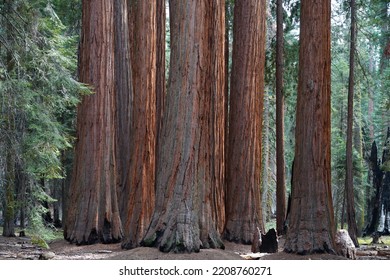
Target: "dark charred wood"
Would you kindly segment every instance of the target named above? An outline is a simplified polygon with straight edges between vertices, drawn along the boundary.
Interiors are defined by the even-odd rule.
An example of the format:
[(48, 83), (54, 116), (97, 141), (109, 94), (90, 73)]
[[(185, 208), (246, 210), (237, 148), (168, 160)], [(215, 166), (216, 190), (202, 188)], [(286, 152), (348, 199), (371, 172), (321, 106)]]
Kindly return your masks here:
[(380, 163), (378, 159), (378, 152), (375, 140), (372, 145), (370, 159), (370, 167), (372, 171), (373, 175), (373, 187), (375, 191), (375, 195), (372, 200), (371, 204), (372, 206), (372, 210), (370, 220), (364, 231), (363, 235), (366, 236), (370, 235), (376, 232), (378, 228), (381, 211), (381, 205), (383, 189), (382, 180), (383, 182), (383, 172), (380, 168)]
[(256, 231), (254, 235), (254, 239), (252, 245), (252, 252), (255, 253), (259, 252), (264, 253), (274, 253), (278, 252), (278, 241), (277, 234), (276, 230), (272, 228), (265, 235), (261, 234), (260, 230)]

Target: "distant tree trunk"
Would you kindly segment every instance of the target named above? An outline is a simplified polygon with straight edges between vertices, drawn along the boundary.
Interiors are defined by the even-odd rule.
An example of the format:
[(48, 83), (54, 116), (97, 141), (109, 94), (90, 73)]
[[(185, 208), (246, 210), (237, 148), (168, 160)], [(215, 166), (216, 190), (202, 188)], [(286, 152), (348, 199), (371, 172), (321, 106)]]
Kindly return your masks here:
[(23, 167), (21, 163), (17, 161), (16, 164), (16, 183), (15, 181), (17, 192), (17, 200), (19, 205), (18, 206), (19, 212), (20, 228), (23, 229), (26, 227), (26, 211), (27, 201), (26, 197), (27, 189), (27, 180), (26, 175), (24, 172)]
[[(3, 236), (10, 237), (15, 236), (15, 227), (14, 223), (16, 203), (15, 198), (15, 167), (16, 161), (15, 120), (15, 112), (16, 108), (15, 99), (12, 93), (6, 91), (4, 100), (7, 104), (5, 110), (5, 114), (4, 123), (6, 139), (5, 142), (5, 162), (6, 160), (5, 169), (5, 181), (3, 217), (4, 218), (3, 227)], [(11, 76), (13, 75), (14, 65), (13, 57), (10, 49), (6, 51), (6, 66), (7, 74)], [(10, 43), (12, 39), (12, 24), (8, 19), (5, 25), (7, 39)], [(5, 0), (4, 3), (5, 14), (9, 14), (13, 13), (12, 9), (13, 1)]]
[[(354, 105), (354, 123), (355, 125), (353, 129), (353, 146), (356, 151), (358, 156), (355, 166), (356, 166), (355, 177), (355, 185), (358, 190), (364, 191), (365, 186), (363, 186), (363, 176), (364, 172), (363, 163), (363, 145), (362, 141), (363, 137), (362, 132), (362, 124), (363, 120), (361, 108), (361, 94), (358, 90), (354, 96)], [(365, 218), (365, 206), (356, 209), (357, 236), (361, 236), (362, 229), (364, 228)], [(365, 197), (358, 192), (356, 196), (357, 204), (361, 204), (364, 205), (364, 201)]]
[(77, 115), (77, 138), (73, 176), (70, 188), (70, 196), (67, 221), (64, 231), (64, 237), (69, 241), (80, 245), (85, 244), (90, 244), (100, 241), (104, 243), (117, 242), (122, 239), (123, 234), (117, 199), (117, 174), (115, 154), (116, 139), (114, 126), (115, 122), (114, 59), (114, 1), (83, 0), (82, 13), (82, 33), (80, 51), (80, 81), (91, 85), (94, 91), (93, 95), (85, 96), (78, 108)]
[(226, 0), (225, 3), (225, 81), (224, 79), (225, 85), (225, 102), (224, 106), (225, 116), (224, 124), (225, 132), (224, 136), (225, 142), (224, 148), (225, 162), (224, 166), (225, 182), (223, 187), (225, 196), (223, 201), (225, 214), (225, 221), (223, 225), (218, 229), (222, 235), (225, 227), (226, 219), (226, 203), (227, 171), (228, 166), (227, 161), (228, 157), (229, 131), (229, 116), (228, 118), (229, 110), (229, 104), (230, 92), (229, 88), (230, 78), (230, 61), (231, 57), (230, 44), (230, 34), (231, 30), (230, 25), (230, 20), (232, 17), (233, 4), (230, 2), (233, 0)]
[(346, 179), (345, 183), (346, 193), (347, 213), (348, 231), (350, 236), (356, 247), (358, 247), (357, 234), (357, 228), (355, 210), (353, 180), (353, 116), (354, 104), (353, 106), (354, 98), (354, 62), (356, 43), (356, 5), (355, 0), (350, 0), (351, 10), (351, 34), (350, 57), (350, 71), (349, 76), (348, 99), (347, 129), (346, 157)]
[(269, 206), (269, 202), (270, 182), (269, 178), (270, 178), (269, 174), (270, 164), (270, 141), (269, 137), (270, 131), (269, 125), (270, 127), (270, 100), (269, 93), (265, 89), (264, 99), (263, 120), (262, 143), (262, 154), (261, 177), (261, 198), (263, 217), (263, 222), (269, 222), (271, 218), (271, 210)]
[[(47, 200), (43, 200), (45, 201), (41, 202), (42, 205), (45, 210), (44, 214), (43, 212), (42, 214), (43, 222), (44, 220), (45, 224), (52, 224), (53, 220), (51, 211), (50, 210), (49, 204)], [(43, 191), (51, 197), (52, 197), (52, 194), (50, 192), (50, 187), (48, 183), (47, 185), (44, 177), (40, 179), (40, 183)]]
[(389, 125), (387, 132), (387, 134), (385, 142), (383, 149), (382, 164), (382, 169), (384, 173), (383, 184), (382, 202), (385, 219), (384, 227), (383, 232), (385, 234), (389, 234), (390, 232), (389, 216), (390, 214), (390, 127)]
[(335, 252), (335, 228), (331, 187), (331, 163), (330, 148), (331, 142), (330, 133), (331, 129), (330, 108), (331, 55), (330, 48), (330, 22), (331, 0), (315, 1), (301, 0), (301, 7), (299, 69), (295, 144), (295, 157), (293, 169), (291, 211), (289, 215), (289, 224), (284, 251), (305, 254), (320, 252)]
[(255, 232), (258, 228), (264, 233), (264, 225), (262, 220), (261, 197), (260, 191), (261, 161), (262, 115), (262, 106), (264, 91), (265, 37), (266, 11), (266, 0), (236, 0), (234, 8), (233, 47), (231, 84), (230, 91), (229, 141), (227, 181), (226, 222), (224, 235), (227, 240), (247, 244), (251, 243)]
[[(63, 230), (65, 228), (68, 209), (70, 193), (69, 192), (72, 176), (64, 176), (65, 178), (61, 180), (62, 212), (62, 226)], [(67, 174), (71, 174), (72, 172), (73, 164), (73, 158), (70, 156), (73, 155), (73, 150), (72, 153), (71, 153), (67, 151), (63, 151), (62, 154), (61, 159), (62, 157), (62, 163), (65, 168), (64, 175)]]
[(223, 170), (222, 156), (217, 156), (218, 147), (223, 148), (223, 133), (214, 130), (217, 121), (214, 116), (218, 114), (224, 90), (224, 48), (224, 29), (220, 23), (224, 22), (224, 1), (218, 0), (211, 1), (201, 0), (170, 0), (171, 37), (171, 53), (170, 74), (158, 151), (156, 186), (156, 208), (148, 231), (143, 241), (144, 246), (154, 246), (165, 252), (197, 252), (202, 248), (224, 248), (218, 231), (219, 219), (218, 213), (220, 189), (223, 185), (216, 185), (217, 182), (222, 183), (216, 170)]
[[(369, 141), (365, 150), (367, 151), (365, 154), (369, 154), (370, 149), (369, 145), (374, 142), (375, 138), (374, 131), (374, 87), (372, 83), (370, 83), (368, 91), (368, 109), (367, 114), (369, 129), (369, 137), (370, 141)], [(373, 180), (373, 176), (372, 169), (369, 167), (367, 179), (366, 196), (366, 221), (369, 222), (371, 213), (372, 213), (372, 208), (371, 201), (373, 198), (372, 186), (371, 184)], [(373, 47), (370, 48), (369, 67), (369, 71), (370, 75), (373, 75), (375, 70), (374, 67), (374, 54)], [(366, 158), (366, 163), (370, 166), (369, 156), (367, 155)]]
[(140, 243), (149, 225), (151, 217), (153, 213), (155, 201), (155, 176), (156, 124), (156, 69), (157, 33), (156, 12), (157, 6), (155, 0), (144, 0), (132, 2), (133, 29), (132, 40), (133, 47), (131, 49), (134, 90), (131, 98), (132, 106), (132, 112), (130, 124), (130, 139), (128, 139), (128, 145), (130, 146), (129, 155), (121, 155), (131, 157), (126, 175), (123, 194), (124, 200), (123, 206), (126, 212), (126, 216), (123, 221), (124, 222), (125, 238), (122, 244), (123, 248), (130, 249), (139, 246)]
[(283, 80), (283, 51), (284, 47), (283, 26), (283, 0), (277, 0), (277, 32), (276, 55), (276, 155), (277, 167), (276, 206), (277, 204), (276, 213), (276, 225), (277, 233), (280, 235), (284, 234), (284, 228), (286, 216), (286, 201), (285, 178), (284, 140), (284, 103)]
[[(6, 180), (5, 187), (4, 212), (3, 216), (4, 220), (3, 225), (3, 236), (7, 237), (11, 237), (15, 236), (15, 224), (14, 224), (16, 200), (15, 199), (15, 150), (14, 150), (12, 141), (7, 141), (6, 161), (5, 180)], [(9, 112), (12, 110), (13, 106), (10, 106), (8, 110), (7, 131), (7, 136), (11, 139), (13, 138), (12, 135), (14, 132), (14, 121), (13, 114)]]
[(61, 216), (62, 202), (62, 195), (60, 186), (62, 180), (56, 179), (52, 185), (51, 186), (52, 197), (56, 200), (53, 204), (53, 225), (57, 228), (61, 228), (62, 226)]
[(342, 204), (341, 221), (341, 229), (344, 229), (345, 221), (345, 214), (346, 210), (345, 212), (346, 198), (346, 190), (345, 187), (342, 195)]

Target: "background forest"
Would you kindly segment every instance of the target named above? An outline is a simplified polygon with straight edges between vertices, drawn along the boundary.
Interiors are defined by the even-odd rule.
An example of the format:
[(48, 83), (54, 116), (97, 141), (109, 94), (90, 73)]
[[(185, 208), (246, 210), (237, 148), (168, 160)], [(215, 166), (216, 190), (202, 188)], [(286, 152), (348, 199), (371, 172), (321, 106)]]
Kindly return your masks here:
[[(76, 150), (76, 115), (80, 101), (95, 94), (83, 75), (79, 62), (86, 58), (80, 37), (82, 25), (82, 0), (0, 0), (0, 222), (4, 236), (11, 236), (22, 230), (46, 240), (54, 238), (61, 229), (68, 211), (78, 211), (67, 206), (79, 198), (71, 196), (70, 188)], [(353, 191), (355, 218), (358, 236), (379, 232), (389, 235), (390, 217), (390, 35), (390, 5), (384, 0), (356, 1), (356, 44), (354, 54), (354, 105), (352, 117), (352, 150), (347, 153), (348, 99), (350, 70), (351, 14), (350, 1), (332, 0), (331, 22), (331, 182), (336, 228), (348, 228), (346, 179), (348, 154), (352, 156)], [(277, 197), (277, 77), (277, 10), (276, 1), (267, 1), (265, 50), (264, 91), (262, 118), (261, 167), (257, 172), (262, 180), (256, 191), (261, 191), (261, 207), (263, 231), (276, 227)], [(284, 175), (286, 198), (291, 191), (292, 171), (294, 158), (299, 51), (300, 1), (284, 0), (283, 5), (283, 50), (284, 162)], [(177, 16), (168, 12), (169, 3), (156, 8), (162, 12), (156, 18), (164, 23), (164, 29), (149, 30), (143, 24), (148, 13), (141, 5), (135, 4), (133, 21), (128, 26), (117, 24), (127, 11), (118, 0), (111, 15), (115, 14), (113, 27), (117, 30), (124, 27), (121, 34), (132, 34), (134, 42), (143, 42), (144, 34), (155, 32), (156, 40), (165, 40), (165, 49), (154, 50), (166, 53), (153, 58), (158, 68), (164, 68), (165, 75), (159, 80), (163, 92), (175, 66), (170, 61), (172, 51), (170, 17)], [(129, 46), (125, 38), (114, 37), (120, 49), (134, 48), (131, 59), (118, 59), (130, 63), (133, 71), (131, 84), (122, 84), (119, 91), (137, 90), (149, 71), (143, 63), (144, 56), (139, 47)], [(232, 69), (234, 0), (226, 0), (224, 29), (226, 37), (226, 65), (229, 79), (234, 79)], [(145, 229), (134, 231), (122, 220), (125, 236), (124, 249), (139, 245), (133, 243)], [(124, 197), (149, 196), (146, 192), (130, 193), (120, 192), (117, 207), (121, 210)], [(87, 243), (67, 228), (64, 236), (75, 243)], [(145, 151), (127, 147), (118, 152), (137, 154), (143, 159)], [(119, 216), (127, 217), (138, 211), (144, 214), (151, 210), (147, 208), (140, 210), (124, 210)], [(210, 247), (218, 247), (218, 239), (211, 236)], [(146, 107), (138, 109), (139, 117), (148, 114)], [(135, 126), (150, 125), (135, 117)], [(124, 76), (127, 65), (115, 65)], [(119, 178), (125, 182), (125, 171), (119, 170)], [(143, 242), (147, 243), (154, 235), (150, 233)], [(86, 117), (87, 112), (79, 109), (78, 114)], [(149, 104), (150, 100), (145, 97), (140, 103)], [(130, 162), (117, 165), (126, 166), (138, 163)], [(128, 134), (130, 144), (137, 142)], [(116, 241), (114, 237), (109, 237), (105, 242)], [(151, 221), (159, 227), (157, 217)], [(126, 55), (115, 49), (115, 55)], [(159, 115), (159, 110), (148, 113)], [(149, 184), (137, 181), (133, 184)], [(157, 96), (148, 96), (158, 101)], [(126, 130), (121, 128), (121, 133), (126, 134)], [(232, 87), (226, 86), (228, 93)], [(216, 42), (213, 48), (218, 49)]]

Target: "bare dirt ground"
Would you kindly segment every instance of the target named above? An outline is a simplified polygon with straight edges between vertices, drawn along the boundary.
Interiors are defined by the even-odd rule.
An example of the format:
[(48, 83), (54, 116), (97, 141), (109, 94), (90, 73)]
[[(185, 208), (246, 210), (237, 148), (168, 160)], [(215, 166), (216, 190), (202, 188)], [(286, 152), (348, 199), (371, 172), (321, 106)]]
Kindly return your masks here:
[[(225, 242), (225, 250), (213, 249), (203, 249), (199, 253), (185, 254), (163, 253), (155, 248), (146, 248), (142, 247), (131, 250), (122, 250), (120, 244), (97, 244), (86, 246), (78, 246), (71, 244), (64, 240), (57, 240), (49, 244), (50, 249), (43, 249), (31, 243), (31, 239), (27, 237), (16, 237), (10, 238), (0, 237), (0, 260), (16, 260), (39, 259), (68, 260), (95, 260), (100, 259), (123, 260), (238, 260), (246, 258), (250, 259), (277, 260), (345, 260), (346, 258), (339, 256), (328, 254), (304, 255), (288, 254), (283, 252), (283, 240), (279, 244), (279, 253), (270, 254), (252, 255), (249, 258), (251, 246)], [(357, 259), (390, 259), (390, 248), (380, 245), (363, 245), (357, 251)]]

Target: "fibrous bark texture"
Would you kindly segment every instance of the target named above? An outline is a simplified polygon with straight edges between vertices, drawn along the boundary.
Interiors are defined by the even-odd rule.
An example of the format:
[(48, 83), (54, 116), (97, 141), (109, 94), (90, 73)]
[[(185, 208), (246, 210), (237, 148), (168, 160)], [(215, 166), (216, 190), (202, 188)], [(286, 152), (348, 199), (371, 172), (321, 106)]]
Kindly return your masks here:
[(227, 178), (226, 223), (224, 236), (228, 240), (248, 244), (252, 242), (253, 235), (258, 228), (264, 233), (262, 217), (260, 191), (261, 157), (262, 108), (264, 88), (265, 32), (265, 1), (249, 0), (235, 0), (233, 34), (233, 57), (231, 79), (229, 132)]
[(152, 0), (144, 0), (142, 1), (135, 1), (130, 5), (132, 18), (133, 30), (131, 38), (131, 48), (133, 83), (134, 89), (131, 96), (130, 136), (128, 143), (130, 150), (128, 155), (124, 154), (120, 155), (130, 159), (123, 187), (123, 192), (121, 192), (122, 208), (126, 213), (123, 219), (125, 234), (125, 238), (121, 247), (128, 249), (138, 247), (149, 225), (154, 208), (155, 200), (155, 161), (156, 139), (156, 43), (157, 35), (156, 12), (156, 1)]
[(313, 1), (301, 0), (301, 7), (300, 47), (298, 91), (296, 123), (296, 135), (295, 158), (293, 170), (291, 211), (285, 247), (285, 251), (302, 254), (320, 252), (334, 252), (334, 241), (335, 231), (331, 189), (330, 126), (331, 128), (330, 115), (330, 11), (331, 5), (330, 0), (322, 1)]
[[(162, 122), (163, 112), (165, 102), (166, 92), (166, 73), (165, 69), (166, 65), (165, 61), (166, 57), (165, 53), (166, 49), (165, 45), (166, 41), (165, 36), (166, 38), (166, 0), (157, 0), (156, 6), (157, 12), (156, 11), (157, 37), (157, 46), (156, 69), (156, 128), (157, 134), (156, 141), (158, 141)], [(157, 142), (155, 147), (158, 147)]]
[[(128, 0), (114, 0), (115, 42), (115, 80), (116, 110), (116, 138), (117, 142), (116, 147), (116, 159), (118, 174), (118, 187), (120, 192), (124, 192), (124, 185), (127, 180), (127, 174), (130, 163), (130, 145), (129, 141), (131, 133), (131, 124), (133, 113), (133, 94), (132, 67), (130, 57), (130, 46), (128, 12)], [(123, 220), (126, 216), (127, 202), (124, 195), (121, 195), (119, 200), (121, 217)]]
[(114, 65), (114, 1), (84, 0), (83, 4), (82, 27), (82, 35), (80, 49), (80, 81), (90, 85), (94, 91), (93, 95), (85, 96), (78, 108), (77, 127), (77, 138), (74, 168), (70, 192), (69, 210), (64, 231), (64, 235), (66, 239), (77, 244), (90, 244), (100, 241), (106, 243), (120, 241), (123, 235), (117, 200), (117, 193), (116, 189), (117, 175), (115, 156), (115, 147), (116, 143), (114, 126), (115, 122)]
[(144, 246), (154, 246), (165, 252), (197, 252), (202, 248), (219, 248), (223, 246), (218, 229), (218, 224), (223, 219), (219, 203), (223, 200), (221, 191), (223, 182), (223, 165), (224, 133), (215, 129), (220, 122), (224, 123), (223, 115), (220, 111), (224, 106), (224, 33), (224, 0), (209, 1), (203, 0), (171, 0), (170, 4), (171, 34), (171, 53), (170, 74), (158, 148), (156, 186), (156, 207), (150, 227), (143, 241)]

